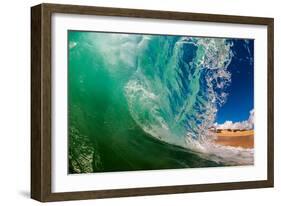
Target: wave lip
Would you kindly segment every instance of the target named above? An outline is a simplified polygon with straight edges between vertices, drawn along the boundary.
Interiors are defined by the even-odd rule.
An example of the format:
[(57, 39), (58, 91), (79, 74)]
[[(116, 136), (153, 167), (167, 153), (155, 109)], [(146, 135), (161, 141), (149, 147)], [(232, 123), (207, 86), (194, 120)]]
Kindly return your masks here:
[(231, 81), (231, 74), (227, 69), (232, 59), (231, 42), (225, 39), (219, 38), (171, 37), (158, 37), (143, 38), (141, 47), (137, 49), (139, 53), (137, 56), (138, 65), (135, 73), (126, 85), (124, 89), (131, 115), (137, 124), (146, 132), (160, 140), (206, 154), (218, 161), (230, 164), (238, 163), (241, 164), (252, 163), (253, 157), (253, 151), (219, 146), (212, 143), (215, 136), (209, 132), (209, 129), (214, 123), (218, 107), (224, 104), (227, 98), (226, 88), (228, 87)]

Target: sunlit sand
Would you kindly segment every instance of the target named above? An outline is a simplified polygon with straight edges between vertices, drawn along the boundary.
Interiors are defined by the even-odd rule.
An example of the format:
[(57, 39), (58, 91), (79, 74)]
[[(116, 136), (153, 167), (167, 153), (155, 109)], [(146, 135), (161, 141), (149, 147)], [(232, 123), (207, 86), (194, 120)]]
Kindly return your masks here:
[(254, 132), (253, 130), (243, 131), (238, 131), (220, 130), (222, 131), (217, 131), (217, 139), (214, 141), (218, 144), (226, 146), (240, 147), (245, 148), (253, 148), (254, 146)]

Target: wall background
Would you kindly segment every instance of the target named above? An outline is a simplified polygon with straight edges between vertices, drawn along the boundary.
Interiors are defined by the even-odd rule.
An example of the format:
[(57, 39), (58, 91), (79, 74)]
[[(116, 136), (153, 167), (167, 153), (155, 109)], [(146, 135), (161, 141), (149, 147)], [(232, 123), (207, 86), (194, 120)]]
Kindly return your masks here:
[[(0, 55), (1, 59), (0, 64), (0, 92), (1, 96), (0, 105), (0, 126), (1, 130), (0, 157), (0, 201), (1, 205), (27, 205), (31, 206), (41, 204), (33, 200), (29, 199), (30, 169), (30, 48), (30, 7), (42, 2), (36, 0), (22, 1), (11, 0), (1, 2), (0, 15), (1, 30), (0, 33)], [(275, 140), (275, 188), (265, 189), (246, 190), (215, 192), (142, 197), (108, 199), (104, 200), (95, 200), (49, 203), (45, 205), (94, 205), (164, 205), (222, 205), (253, 205), (257, 204), (264, 205), (279, 205), (278, 201), (281, 201), (281, 163), (281, 149), (280, 108), (281, 100), (279, 90), (281, 83), (280, 73), (281, 59), (281, 49), (280, 45), (281, 29), (281, 17), (279, 1), (273, 0), (224, 0), (161, 0), (125, 0), (119, 1), (109, 0), (105, 1), (99, 0), (68, 0), (46, 1), (46, 3), (61, 3), (133, 8), (165, 10), (178, 11), (240, 15), (275, 17), (275, 23)]]

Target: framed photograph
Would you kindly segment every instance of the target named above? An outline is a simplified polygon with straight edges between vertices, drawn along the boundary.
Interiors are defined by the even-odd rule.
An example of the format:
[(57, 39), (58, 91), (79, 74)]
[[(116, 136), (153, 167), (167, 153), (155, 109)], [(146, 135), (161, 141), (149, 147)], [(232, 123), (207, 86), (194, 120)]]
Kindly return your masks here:
[(144, 195), (149, 195), (273, 187), (274, 172), (273, 163), (274, 146), (273, 139), (273, 52), (274, 20), (270, 18), (143, 10), (50, 4), (41, 4), (31, 8), (31, 138), (31, 197), (41, 202)]

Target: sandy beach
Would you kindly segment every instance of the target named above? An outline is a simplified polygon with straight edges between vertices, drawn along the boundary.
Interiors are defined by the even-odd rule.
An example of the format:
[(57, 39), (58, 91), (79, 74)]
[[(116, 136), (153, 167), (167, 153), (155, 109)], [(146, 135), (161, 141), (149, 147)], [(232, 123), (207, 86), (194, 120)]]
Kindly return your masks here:
[(248, 148), (253, 148), (254, 146), (254, 132), (253, 130), (243, 131), (232, 131), (222, 130), (221, 132), (217, 133), (217, 138), (215, 141), (216, 143), (221, 145), (237, 147)]

